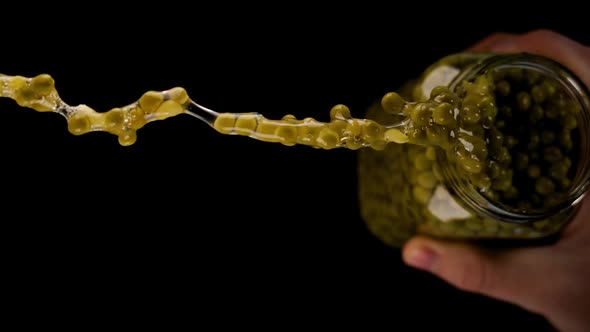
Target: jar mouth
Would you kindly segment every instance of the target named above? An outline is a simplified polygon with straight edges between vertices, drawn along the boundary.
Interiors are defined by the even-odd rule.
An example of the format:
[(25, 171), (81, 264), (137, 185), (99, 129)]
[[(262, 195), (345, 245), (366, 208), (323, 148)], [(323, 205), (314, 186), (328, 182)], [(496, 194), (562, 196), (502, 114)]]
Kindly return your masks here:
[(555, 204), (547, 207), (527, 208), (520, 208), (493, 200), (483, 195), (469, 180), (459, 175), (452, 164), (447, 161), (446, 152), (442, 149), (438, 149), (437, 158), (441, 172), (455, 192), (469, 207), (477, 212), (499, 220), (518, 223), (525, 223), (537, 221), (559, 213), (570, 208), (580, 202), (590, 187), (590, 133), (590, 102), (588, 89), (577, 76), (561, 64), (541, 56), (525, 53), (505, 55), (490, 55), (458, 74), (449, 85), (450, 89), (456, 92), (462, 81), (470, 81), (481, 75), (486, 74), (492, 70), (497, 71), (516, 69), (537, 73), (545, 77), (549, 77), (557, 83), (579, 110), (576, 114), (577, 128), (578, 132), (583, 133), (576, 138), (578, 158), (574, 164), (575, 170), (572, 176), (571, 185)]

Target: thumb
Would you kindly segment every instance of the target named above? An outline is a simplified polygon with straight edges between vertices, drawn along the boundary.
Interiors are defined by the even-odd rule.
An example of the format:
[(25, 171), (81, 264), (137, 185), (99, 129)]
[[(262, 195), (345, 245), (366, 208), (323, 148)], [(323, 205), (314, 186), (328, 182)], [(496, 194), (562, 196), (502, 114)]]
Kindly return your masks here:
[(543, 282), (543, 276), (551, 275), (552, 268), (545, 248), (510, 249), (509, 251), (489, 251), (469, 244), (430, 239), (419, 235), (407, 242), (403, 249), (402, 256), (406, 264), (432, 273), (462, 290), (479, 293), (519, 305), (530, 311), (541, 313), (546, 308), (540, 307), (552, 296)]

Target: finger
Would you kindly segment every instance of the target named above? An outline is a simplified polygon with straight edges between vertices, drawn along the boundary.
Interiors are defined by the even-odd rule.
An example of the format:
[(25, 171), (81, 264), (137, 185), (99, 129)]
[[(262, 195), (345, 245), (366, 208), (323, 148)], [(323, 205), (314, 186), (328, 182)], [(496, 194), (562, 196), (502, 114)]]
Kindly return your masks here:
[(421, 237), (416, 237), (408, 242), (403, 249), (403, 259), (408, 265), (431, 272), (446, 281), (462, 290), (479, 293), (519, 305), (531, 311), (540, 313), (546, 310), (543, 304), (550, 303), (551, 294), (547, 287), (545, 277), (539, 278), (539, 276), (549, 276), (554, 271), (555, 265), (551, 266), (550, 256), (548, 251), (544, 248), (515, 249), (507, 252), (487, 252), (474, 246), (463, 243), (448, 242)]
[(498, 32), (491, 35), (485, 38), (468, 48), (467, 50), (473, 52), (487, 52), (491, 51), (496, 44), (504, 42), (517, 36), (516, 34), (506, 33), (502, 32)]
[(575, 73), (586, 85), (590, 87), (590, 48), (579, 43), (562, 35), (549, 30), (536, 30), (522, 35), (504, 36), (496, 37), (493, 44), (489, 45), (489, 51), (497, 53), (509, 53), (526, 52), (541, 55), (549, 58), (561, 63)]
[(562, 240), (557, 245), (561, 247), (565, 247), (572, 250), (577, 250), (581, 247), (589, 247), (587, 243), (590, 236), (590, 225), (588, 224), (590, 220), (590, 192), (588, 192), (582, 202), (576, 215), (570, 224), (566, 228), (562, 236)]

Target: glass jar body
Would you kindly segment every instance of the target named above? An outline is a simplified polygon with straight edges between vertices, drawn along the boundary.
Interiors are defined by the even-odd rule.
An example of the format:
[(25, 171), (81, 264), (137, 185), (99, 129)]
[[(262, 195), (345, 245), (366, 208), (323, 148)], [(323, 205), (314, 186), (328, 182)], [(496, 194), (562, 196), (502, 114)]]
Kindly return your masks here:
[[(574, 115), (576, 127), (567, 133), (575, 133), (574, 141), (567, 141), (575, 155), (574, 163), (568, 157), (568, 187), (559, 195), (551, 195), (542, 190), (543, 194), (522, 191), (517, 205), (504, 204), (495, 198), (508, 196), (508, 192), (478, 190), (466, 174), (460, 172), (450, 151), (445, 151), (439, 147), (410, 144), (390, 144), (380, 151), (365, 149), (359, 151), (358, 175), (361, 216), (372, 233), (389, 245), (400, 246), (414, 234), (423, 234), (454, 239), (502, 239), (521, 240), (545, 238), (559, 233), (576, 213), (578, 203), (586, 192), (590, 181), (590, 107), (586, 88), (569, 72), (558, 64), (546, 59), (527, 54), (504, 55), (463, 53), (446, 57), (428, 67), (420, 77), (404, 85), (397, 92), (410, 102), (426, 101), (435, 87), (444, 85), (457, 93), (466, 82), (472, 81), (481, 75), (491, 73), (519, 80), (518, 91), (506, 92), (503, 84), (495, 84), (493, 93), (497, 98), (496, 109), (505, 110), (501, 100), (515, 100), (515, 112), (520, 112), (518, 123), (503, 123), (502, 128), (543, 128), (544, 123), (564, 123), (564, 119)], [(531, 147), (530, 157), (519, 151), (502, 168), (510, 172), (510, 183), (519, 183), (518, 174), (525, 174), (535, 164), (542, 165), (540, 177), (547, 176), (553, 186), (559, 186), (563, 179), (554, 175), (561, 164), (556, 166), (546, 161)], [(568, 96), (567, 103), (568, 110), (561, 111), (556, 107), (545, 107), (545, 117), (540, 120), (534, 116), (538, 110), (532, 105), (547, 105), (550, 98), (538, 92), (544, 79)], [(399, 116), (387, 114), (377, 102), (368, 110), (367, 117), (385, 125), (399, 121)], [(495, 161), (488, 129), (495, 126), (483, 125), (484, 137), (491, 156), (488, 164), (490, 173)], [(545, 134), (539, 149), (559, 147), (558, 139)], [(492, 173), (490, 188), (501, 189), (503, 179)], [(498, 116), (492, 123), (509, 122)], [(528, 96), (530, 108), (521, 94)], [(551, 104), (561, 105), (562, 99), (556, 101)], [(455, 139), (458, 132), (450, 133)], [(522, 140), (521, 144), (533, 144)], [(529, 201), (536, 202), (534, 208)], [(521, 165), (526, 158), (527, 165)], [(552, 163), (562, 163), (561, 159)]]

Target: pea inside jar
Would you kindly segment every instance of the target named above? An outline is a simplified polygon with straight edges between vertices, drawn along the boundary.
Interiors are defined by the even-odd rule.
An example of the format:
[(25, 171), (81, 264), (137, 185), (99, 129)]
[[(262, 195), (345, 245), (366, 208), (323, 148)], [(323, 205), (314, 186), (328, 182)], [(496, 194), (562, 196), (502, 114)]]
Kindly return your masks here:
[(362, 216), (371, 231), (387, 244), (399, 246), (417, 232), (442, 237), (468, 239), (533, 239), (546, 237), (560, 231), (575, 212), (575, 203), (585, 192), (589, 184), (588, 99), (585, 88), (562, 66), (547, 59), (527, 54), (508, 55), (458, 54), (443, 59), (429, 67), (419, 79), (407, 84), (399, 91), (386, 94), (381, 101), (369, 110), (367, 117), (383, 124), (394, 123), (404, 116), (408, 119), (403, 131), (411, 145), (389, 144), (382, 152), (369, 149), (359, 151), (359, 190)]

